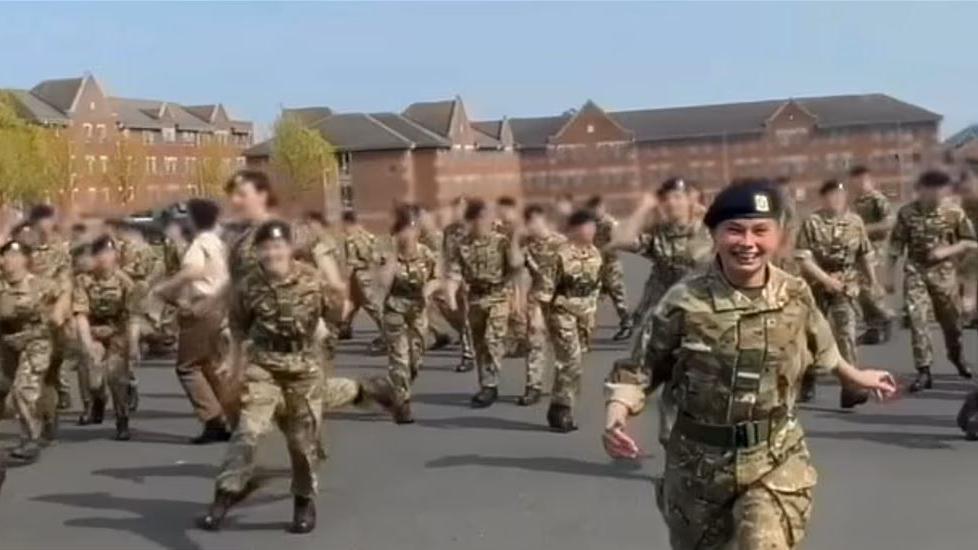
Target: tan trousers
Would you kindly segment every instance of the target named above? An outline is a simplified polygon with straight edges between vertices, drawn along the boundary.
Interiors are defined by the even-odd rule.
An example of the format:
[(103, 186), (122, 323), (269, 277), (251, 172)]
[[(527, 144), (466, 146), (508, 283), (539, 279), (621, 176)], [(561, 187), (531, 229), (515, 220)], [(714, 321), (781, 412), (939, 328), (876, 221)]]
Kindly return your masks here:
[(223, 319), (223, 310), (207, 311), (199, 317), (184, 311), (179, 318), (179, 332), (176, 371), (179, 380), (198, 418), (203, 422), (224, 417), (224, 405), (230, 397), (226, 393), (232, 388), (228, 382), (218, 375), (217, 370), (222, 360), (221, 332)]

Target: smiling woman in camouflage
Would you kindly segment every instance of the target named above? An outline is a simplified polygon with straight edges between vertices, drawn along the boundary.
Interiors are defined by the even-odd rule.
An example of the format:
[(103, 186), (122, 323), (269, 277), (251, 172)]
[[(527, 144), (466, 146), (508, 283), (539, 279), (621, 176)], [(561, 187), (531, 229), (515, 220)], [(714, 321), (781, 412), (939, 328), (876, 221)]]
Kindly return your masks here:
[(672, 385), (679, 412), (667, 446), (665, 471), (656, 499), (669, 529), (671, 545), (674, 550), (736, 548), (743, 550), (784, 550), (795, 548), (803, 538), (810, 515), (816, 475), (794, 407), (803, 373), (812, 366), (835, 374), (843, 383), (889, 396), (897, 390), (891, 376), (887, 372), (857, 369), (841, 358), (831, 331), (805, 282), (771, 264), (782, 238), (780, 196), (767, 182), (747, 182), (721, 191), (704, 218), (717, 247), (717, 260), (707, 272), (690, 276), (670, 289), (655, 309), (647, 362), (619, 361), (607, 381), (608, 403), (604, 444), (610, 456), (635, 459), (640, 452), (634, 440), (624, 432), (628, 416), (641, 412), (647, 394), (664, 382)]

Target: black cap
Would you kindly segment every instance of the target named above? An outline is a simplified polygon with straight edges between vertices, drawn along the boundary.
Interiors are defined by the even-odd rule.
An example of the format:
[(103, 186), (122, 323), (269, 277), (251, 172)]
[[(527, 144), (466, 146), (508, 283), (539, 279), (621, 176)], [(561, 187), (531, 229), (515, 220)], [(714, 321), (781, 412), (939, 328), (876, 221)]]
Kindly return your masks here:
[(951, 178), (947, 173), (939, 170), (928, 170), (920, 175), (916, 183), (921, 187), (934, 188), (944, 187), (951, 184)]
[(288, 223), (280, 220), (272, 220), (264, 223), (256, 230), (254, 240), (254, 245), (259, 245), (266, 241), (274, 239), (281, 239), (291, 243), (292, 241), (292, 232)]
[(25, 255), (30, 255), (30, 247), (23, 243), (15, 239), (9, 239), (0, 246), (0, 255), (6, 254), (8, 252), (19, 252)]
[(109, 250), (117, 250), (117, 244), (109, 235), (102, 235), (94, 240), (91, 244), (91, 254), (97, 254)]
[(589, 223), (595, 223), (597, 219), (593, 212), (588, 209), (581, 209), (572, 213), (568, 218), (566, 223), (568, 227), (575, 227)]
[(719, 192), (708, 209), (704, 217), (704, 223), (711, 229), (723, 222), (732, 219), (771, 219), (780, 220), (783, 208), (781, 194), (773, 184), (765, 180), (756, 180), (729, 186)]
[(31, 208), (28, 218), (33, 224), (41, 220), (55, 217), (55, 209), (51, 206), (47, 204), (39, 204)]
[(823, 196), (831, 192), (840, 191), (845, 191), (846, 189), (845, 185), (841, 181), (833, 179), (825, 181), (821, 186), (819, 190), (819, 195)]
[(686, 191), (688, 187), (687, 183), (681, 178), (669, 178), (661, 183), (656, 193), (660, 197), (661, 197), (670, 192), (677, 191)]

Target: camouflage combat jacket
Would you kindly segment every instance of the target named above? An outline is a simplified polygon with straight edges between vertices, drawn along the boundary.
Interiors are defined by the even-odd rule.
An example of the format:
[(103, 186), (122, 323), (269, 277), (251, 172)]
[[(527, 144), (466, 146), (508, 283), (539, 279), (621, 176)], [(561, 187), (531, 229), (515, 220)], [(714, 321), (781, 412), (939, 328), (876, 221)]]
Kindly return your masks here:
[(444, 232), (440, 230), (435, 229), (433, 230), (421, 230), (419, 233), (419, 241), (431, 251), (440, 262), (444, 255)]
[(938, 262), (932, 262), (928, 257), (930, 252), (938, 246), (952, 245), (964, 240), (976, 240), (975, 230), (970, 221), (959, 206), (949, 203), (943, 203), (930, 209), (918, 201), (913, 201), (900, 208), (891, 232), (889, 245), (891, 257), (897, 258), (906, 253), (905, 271), (912, 272), (935, 269), (953, 269), (955, 265), (955, 258), (947, 258)]
[[(876, 224), (882, 222), (892, 215), (893, 209), (889, 199), (883, 193), (878, 190), (872, 190), (857, 197), (856, 197), (852, 204), (853, 211), (860, 217), (865, 225)], [(886, 230), (868, 235), (871, 241), (875, 246), (886, 240), (887, 235)]]
[(444, 228), (443, 235), (441, 252), (443, 261), (453, 257), (457, 254), (459, 246), (467, 234), (466, 225), (462, 222), (453, 222)]
[(92, 336), (100, 339), (113, 335), (124, 333), (130, 320), (141, 313), (139, 293), (135, 282), (119, 268), (105, 275), (94, 272), (80, 274), (76, 276), (74, 288), (72, 290), (72, 313), (76, 315), (86, 315), (92, 328)]
[(596, 307), (600, 286), (600, 274), (603, 263), (601, 252), (594, 245), (582, 246), (568, 242), (559, 246), (556, 252), (552, 268), (548, 276), (551, 280), (549, 286), (553, 288), (553, 298), (551, 303), (555, 311), (564, 311), (577, 315), (591, 315)]
[(72, 260), (68, 241), (56, 241), (33, 246), (31, 254), (31, 271), (35, 274), (55, 282), (64, 292), (70, 291)]
[(134, 283), (141, 284), (151, 280), (158, 272), (161, 262), (154, 252), (151, 246), (141, 241), (133, 240), (120, 240), (119, 266)]
[(661, 288), (667, 289), (696, 268), (701, 267), (711, 259), (712, 239), (708, 229), (699, 221), (688, 224), (662, 222), (655, 224), (640, 235), (634, 251), (652, 262), (651, 276)]
[[(840, 278), (846, 286), (845, 294), (854, 298), (859, 292), (859, 276), (858, 263), (862, 258), (873, 255), (873, 249), (866, 233), (862, 219), (852, 211), (837, 215), (821, 210), (813, 213), (804, 221), (798, 233), (795, 247), (796, 255), (799, 259), (809, 256), (826, 273)], [(813, 280), (808, 281), (815, 288), (822, 288)]]
[(562, 244), (566, 243), (566, 237), (553, 231), (543, 237), (527, 236), (524, 241), (525, 259), (525, 264), (530, 277), (529, 298), (542, 303), (550, 303), (553, 298), (554, 290), (552, 277), (547, 276), (555, 269), (558, 250)]
[(228, 251), (228, 267), (231, 281), (236, 284), (242, 281), (252, 271), (258, 268), (257, 252), (254, 245), (254, 238), (259, 224), (251, 223), (234, 229), (228, 228), (225, 234)]
[(358, 227), (353, 230), (344, 240), (344, 247), (346, 259), (346, 265), (350, 272), (362, 271), (371, 269), (378, 264), (377, 247), (377, 240), (375, 236), (366, 230)]
[(18, 282), (10, 282), (5, 276), (0, 276), (0, 344), (18, 350), (23, 349), (28, 342), (50, 337), (50, 323), (53, 304), (57, 301), (60, 289), (54, 281), (34, 274), (28, 274)]
[(465, 282), (470, 300), (474, 302), (495, 302), (507, 300), (507, 285), (511, 275), (510, 242), (502, 233), (492, 231), (485, 235), (479, 236), (469, 233), (460, 241), (453, 257), (448, 259), (447, 273), (450, 278)]
[(617, 254), (608, 246), (614, 237), (614, 233), (618, 225), (618, 220), (609, 214), (604, 214), (596, 220), (596, 230), (594, 240), (594, 244), (601, 252), (606, 261), (617, 257)]
[(250, 272), (236, 287), (232, 297), (229, 323), (232, 331), (239, 340), (248, 340), (251, 344), (248, 349), (249, 357), (253, 363), (269, 370), (288, 372), (299, 370), (303, 372), (319, 368), (316, 362), (309, 359), (317, 354), (315, 346), (316, 327), (320, 319), (329, 321), (335, 317), (341, 307), (314, 266), (294, 261), (288, 276), (281, 279), (272, 278), (260, 267)]
[(410, 256), (402, 254), (397, 254), (394, 260), (396, 264), (393, 268), (393, 277), (390, 290), (384, 302), (385, 310), (403, 314), (423, 308), (425, 304), (424, 290), (427, 284), (437, 278), (437, 262), (434, 252), (424, 245), (419, 243), (416, 253)]

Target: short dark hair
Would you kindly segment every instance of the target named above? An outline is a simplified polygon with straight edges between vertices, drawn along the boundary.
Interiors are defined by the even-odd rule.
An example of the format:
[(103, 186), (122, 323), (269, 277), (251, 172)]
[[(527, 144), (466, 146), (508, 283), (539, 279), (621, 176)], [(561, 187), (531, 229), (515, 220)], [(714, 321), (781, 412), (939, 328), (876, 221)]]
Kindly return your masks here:
[(589, 209), (596, 209), (602, 205), (603, 205), (603, 199), (600, 195), (595, 195), (586, 200), (585, 207)]
[(924, 187), (943, 187), (951, 183), (951, 178), (947, 173), (941, 170), (928, 170), (920, 175), (917, 181), (917, 185)]
[(418, 210), (416, 206), (408, 204), (409, 205), (403, 205), (395, 209), (394, 214), (394, 221), (392, 225), (391, 231), (392, 235), (398, 233), (406, 228), (416, 226), (418, 215), (417, 217)]
[(579, 209), (572, 213), (567, 220), (567, 226), (572, 228), (589, 223), (596, 223), (595, 214), (588, 209)]
[(501, 196), (496, 201), (498, 206), (509, 207), (516, 207), (516, 200), (511, 196)]
[(353, 209), (349, 209), (342, 212), (341, 218), (343, 222), (349, 224), (353, 224), (357, 223), (358, 219), (357, 213)]
[(267, 199), (267, 205), (270, 207), (276, 205), (277, 201), (271, 180), (265, 172), (259, 170), (249, 169), (244, 169), (236, 172), (225, 184), (225, 192), (230, 195), (240, 184), (249, 183), (253, 186), (255, 190), (266, 195)]
[(477, 219), (483, 215), (486, 212), (487, 206), (484, 200), (480, 199), (474, 199), (467, 203), (464, 215), (464, 219), (467, 221), (472, 221)]
[(220, 208), (215, 202), (205, 199), (193, 198), (186, 203), (188, 215), (196, 228), (200, 230), (209, 230), (214, 228), (220, 214)]
[(854, 165), (849, 171), (849, 177), (859, 177), (868, 174), (870, 174), (870, 170), (867, 166), (863, 165)]
[(291, 244), (292, 242), (292, 232), (289, 224), (281, 220), (270, 220), (261, 224), (255, 231), (254, 242), (256, 246), (261, 244), (266, 241), (273, 239), (283, 239)]
[(55, 217), (55, 210), (51, 205), (45, 204), (39, 204), (32, 207), (29, 213), (28, 218), (32, 224), (45, 219), (49, 219)]
[(534, 203), (529, 205), (524, 208), (523, 215), (525, 221), (529, 221), (537, 216), (541, 216), (545, 214), (545, 209), (539, 204)]

